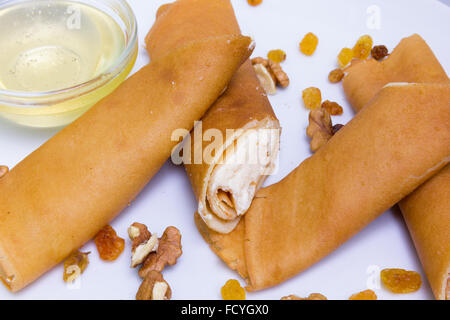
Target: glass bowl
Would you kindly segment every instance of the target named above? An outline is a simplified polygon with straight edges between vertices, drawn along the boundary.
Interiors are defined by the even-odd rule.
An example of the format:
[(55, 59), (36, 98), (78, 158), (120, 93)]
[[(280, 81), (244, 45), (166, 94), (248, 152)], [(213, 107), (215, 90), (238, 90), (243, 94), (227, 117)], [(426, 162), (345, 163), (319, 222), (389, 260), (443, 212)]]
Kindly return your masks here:
[[(0, 116), (16, 123), (27, 126), (38, 127), (55, 127), (65, 125), (73, 121), (97, 102), (115, 90), (125, 79), (132, 69), (136, 60), (138, 48), (137, 37), (137, 24), (133, 11), (125, 0), (62, 0), (69, 5), (76, 4), (91, 6), (104, 12), (115, 21), (122, 31), (125, 42), (112, 62), (91, 79), (70, 87), (56, 90), (39, 92), (31, 91), (14, 91), (0, 88)], [(9, 8), (13, 5), (22, 4), (29, 2), (37, 3), (41, 1), (47, 3), (49, 8), (52, 2), (60, 0), (0, 0), (0, 20), (3, 10)], [(84, 28), (80, 27), (81, 33)]]

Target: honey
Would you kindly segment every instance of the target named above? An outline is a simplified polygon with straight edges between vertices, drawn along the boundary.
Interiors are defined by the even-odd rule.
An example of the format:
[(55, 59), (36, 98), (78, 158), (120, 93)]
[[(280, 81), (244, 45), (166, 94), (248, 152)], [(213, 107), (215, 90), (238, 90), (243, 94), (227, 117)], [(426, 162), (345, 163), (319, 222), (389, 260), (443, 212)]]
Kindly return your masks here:
[[(45, 127), (65, 124), (71, 121), (118, 86), (130, 72), (136, 57), (136, 51), (133, 57), (126, 62), (119, 74), (107, 74), (111, 69), (116, 66), (127, 46), (127, 34), (120, 18), (116, 19), (104, 10), (91, 4), (67, 0), (35, 0), (31, 1), (15, 1), (0, 7), (0, 92), (0, 115), (22, 124)], [(41, 106), (37, 108), (16, 108), (2, 101), (2, 92), (41, 94), (58, 93), (58, 97), (54, 97), (54, 103), (39, 101), (20, 101), (21, 104)], [(79, 86), (88, 84), (87, 94), (75, 94), (70, 97), (66, 94), (60, 94), (60, 91), (75, 90)], [(91, 80), (104, 75), (103, 87), (89, 84)], [(55, 121), (50, 117), (56, 114), (60, 118)], [(42, 118), (29, 119), (33, 114)], [(94, 4), (99, 1), (90, 1)]]

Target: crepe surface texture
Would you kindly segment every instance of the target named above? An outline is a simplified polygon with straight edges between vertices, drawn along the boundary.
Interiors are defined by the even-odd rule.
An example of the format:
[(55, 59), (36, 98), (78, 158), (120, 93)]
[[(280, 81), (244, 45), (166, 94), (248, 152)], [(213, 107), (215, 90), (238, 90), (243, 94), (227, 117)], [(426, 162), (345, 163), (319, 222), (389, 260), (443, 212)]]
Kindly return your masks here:
[[(191, 157), (185, 158), (185, 166), (198, 202), (198, 212), (209, 228), (221, 233), (230, 233), (250, 206), (256, 192), (261, 186), (268, 175), (273, 172), (278, 155), (280, 128), (269, 101), (256, 76), (250, 61), (246, 61), (233, 78), (226, 91), (210, 109), (193, 131), (190, 140), (184, 143), (190, 144)], [(194, 41), (227, 34), (239, 34), (240, 30), (233, 9), (229, 0), (180, 0), (170, 4), (164, 5), (158, 10), (156, 22), (146, 38), (147, 49), (151, 58), (156, 58), (169, 51), (190, 41)], [(215, 153), (207, 153), (211, 145), (215, 148)], [(216, 138), (208, 137), (208, 132), (214, 134)]]
[[(450, 299), (450, 212), (450, 165), (420, 187), (413, 193), (399, 203), (402, 212), (409, 229), (425, 272), (434, 294), (437, 299)], [(381, 62), (370, 60), (358, 63), (347, 69), (348, 73), (343, 82), (345, 92), (352, 103), (352, 107), (357, 111), (363, 108), (366, 103), (384, 86), (391, 82), (442, 83), (449, 83), (449, 78), (430, 48), (420, 36), (416, 34), (402, 40), (387, 59)]]
[(94, 106), (80, 118), (62, 130), (21, 162), (0, 180), (0, 277), (10, 290), (17, 291), (39, 277), (89, 240), (128, 205), (138, 194), (168, 158), (176, 142), (171, 141), (172, 131), (178, 128), (192, 128), (193, 122), (200, 119), (221, 93), (239, 67), (251, 54), (252, 40), (237, 34), (210, 38), (188, 43), (184, 46), (166, 52), (126, 80), (117, 90)]
[(276, 285), (306, 269), (326, 256), (446, 165), (450, 159), (450, 115), (449, 111), (450, 87), (445, 84), (414, 84), (410, 85), (387, 87), (381, 90), (362, 111), (346, 125), (324, 146), (278, 183), (260, 190), (245, 217), (234, 231), (227, 235), (217, 234), (206, 227), (197, 216), (196, 222), (204, 237), (214, 251), (233, 269), (237, 270), (247, 281), (249, 290), (259, 290)]

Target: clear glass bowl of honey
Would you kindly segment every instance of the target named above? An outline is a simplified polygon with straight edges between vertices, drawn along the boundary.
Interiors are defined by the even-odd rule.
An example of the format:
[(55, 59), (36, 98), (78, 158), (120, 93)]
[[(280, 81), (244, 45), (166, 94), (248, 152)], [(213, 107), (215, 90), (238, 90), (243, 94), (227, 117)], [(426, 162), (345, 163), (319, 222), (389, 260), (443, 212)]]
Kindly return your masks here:
[(137, 41), (137, 23), (132, 10), (125, 0), (0, 0), (0, 116), (21, 125), (37, 127), (53, 127), (65, 125), (71, 122), (119, 86), (131, 71), (136, 60), (138, 46)]

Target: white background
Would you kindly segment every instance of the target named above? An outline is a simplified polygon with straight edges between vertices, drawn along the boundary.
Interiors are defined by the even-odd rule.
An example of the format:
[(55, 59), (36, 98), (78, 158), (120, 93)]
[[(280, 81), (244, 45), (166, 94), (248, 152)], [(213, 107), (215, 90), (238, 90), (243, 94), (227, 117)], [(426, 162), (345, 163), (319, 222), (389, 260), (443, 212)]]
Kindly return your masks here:
[[(277, 182), (310, 155), (309, 142), (305, 134), (308, 113), (301, 103), (301, 90), (313, 85), (321, 89), (323, 98), (339, 102), (344, 108), (344, 115), (333, 118), (335, 123), (347, 123), (353, 114), (344, 96), (341, 84), (330, 84), (327, 80), (328, 72), (336, 67), (336, 55), (343, 46), (351, 47), (360, 35), (370, 34), (376, 44), (384, 44), (391, 50), (402, 38), (417, 32), (427, 41), (448, 72), (450, 65), (448, 33), (450, 29), (450, 9), (436, 0), (328, 0), (303, 1), (297, 0), (266, 0), (258, 7), (250, 7), (245, 0), (233, 0), (233, 4), (244, 34), (252, 36), (256, 42), (255, 55), (265, 56), (268, 50), (281, 48), (287, 52), (287, 59), (282, 65), (291, 78), (291, 85), (270, 99), (283, 128), (281, 146), (280, 171), (266, 181), (266, 185)], [(166, 226), (173, 225), (178, 227), (182, 234), (183, 254), (176, 265), (165, 269), (164, 276), (172, 288), (174, 299), (220, 299), (220, 288), (230, 278), (240, 279), (212, 253), (195, 228), (193, 221), (196, 204), (189, 182), (182, 168), (167, 163), (137, 198), (112, 224), (120, 236), (127, 239), (125, 251), (117, 261), (108, 263), (100, 260), (92, 241), (82, 249), (91, 252), (90, 264), (77, 285), (68, 287), (62, 280), (62, 265), (58, 266), (21, 292), (12, 294), (0, 286), (0, 299), (133, 299), (140, 283), (136, 270), (130, 268), (130, 246), (126, 232), (128, 226), (135, 221), (147, 224), (150, 230), (161, 235)], [(351, 294), (367, 289), (367, 283), (378, 277), (377, 268), (397, 267), (420, 271), (424, 284), (418, 292), (405, 295), (392, 295), (382, 288), (375, 290), (380, 299), (429, 299), (433, 297), (405, 225), (397, 208), (393, 208), (371, 224), (367, 228), (319, 263), (292, 279), (274, 288), (247, 295), (248, 299), (276, 299), (289, 294), (307, 295), (312, 292), (319, 292), (331, 299), (347, 299)], [(0, 163), (12, 167), (54, 134), (59, 129), (34, 129), (17, 126), (0, 119)], [(128, 0), (135, 12), (139, 26), (140, 49), (135, 71), (148, 62), (143, 40), (154, 20), (156, 9), (167, 0)], [(312, 57), (303, 56), (298, 49), (298, 43), (306, 32), (314, 32), (319, 38), (318, 49)], [(378, 31), (367, 27), (368, 16), (366, 11), (372, 4), (380, 7), (381, 27)]]

